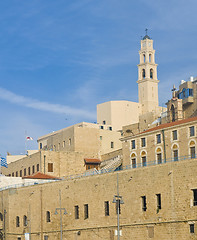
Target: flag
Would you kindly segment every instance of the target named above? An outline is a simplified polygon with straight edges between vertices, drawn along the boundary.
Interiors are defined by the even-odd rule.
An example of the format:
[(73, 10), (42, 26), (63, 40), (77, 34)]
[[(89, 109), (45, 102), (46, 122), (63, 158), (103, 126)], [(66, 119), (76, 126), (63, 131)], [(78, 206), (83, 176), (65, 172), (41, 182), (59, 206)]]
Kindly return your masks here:
[(26, 138), (27, 141), (32, 140), (33, 140), (33, 138), (28, 136)]
[(6, 158), (0, 157), (1, 161), (1, 167), (5, 167), (8, 168), (7, 162)]

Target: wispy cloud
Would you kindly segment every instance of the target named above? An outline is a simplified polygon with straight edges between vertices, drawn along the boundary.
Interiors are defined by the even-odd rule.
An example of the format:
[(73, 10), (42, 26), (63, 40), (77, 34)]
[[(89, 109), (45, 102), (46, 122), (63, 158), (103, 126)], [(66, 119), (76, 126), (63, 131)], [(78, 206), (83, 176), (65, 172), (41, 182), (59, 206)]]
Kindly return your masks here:
[(30, 108), (38, 110), (44, 111), (61, 114), (66, 114), (76, 116), (81, 116), (92, 120), (95, 119), (96, 115), (94, 112), (90, 112), (82, 109), (73, 108), (68, 106), (58, 104), (54, 104), (47, 102), (40, 101), (35, 99), (29, 98), (22, 96), (16, 94), (3, 88), (0, 88), (0, 99), (7, 101), (11, 103)]

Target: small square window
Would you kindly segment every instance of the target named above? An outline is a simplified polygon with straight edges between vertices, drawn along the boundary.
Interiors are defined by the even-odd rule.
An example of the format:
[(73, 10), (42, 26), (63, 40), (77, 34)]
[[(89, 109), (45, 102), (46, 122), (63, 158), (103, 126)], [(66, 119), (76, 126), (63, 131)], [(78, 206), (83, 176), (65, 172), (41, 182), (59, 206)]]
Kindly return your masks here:
[(44, 240), (48, 240), (49, 239), (47, 235), (45, 235), (44, 238)]
[(109, 130), (112, 131), (112, 127), (109, 127)]
[(141, 147), (145, 147), (146, 145), (146, 139), (145, 138), (141, 138)]
[(100, 140), (102, 140), (102, 136), (100, 136)]
[(189, 126), (190, 136), (190, 137), (195, 136), (195, 130), (194, 126), (190, 127)]
[(104, 128), (101, 124), (100, 129), (104, 129)]
[(104, 126), (106, 123), (105, 119), (103, 122)]
[(111, 142), (111, 148), (114, 148), (114, 142)]

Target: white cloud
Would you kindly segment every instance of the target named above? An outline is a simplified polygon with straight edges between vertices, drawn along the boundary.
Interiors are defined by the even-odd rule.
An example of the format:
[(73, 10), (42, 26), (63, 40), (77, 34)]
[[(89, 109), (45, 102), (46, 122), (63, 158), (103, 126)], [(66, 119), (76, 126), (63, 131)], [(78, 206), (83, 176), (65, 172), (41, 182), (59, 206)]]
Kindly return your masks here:
[(63, 105), (58, 104), (54, 104), (46, 102), (43, 102), (38, 100), (25, 97), (18, 95), (7, 90), (2, 88), (0, 88), (0, 99), (7, 101), (11, 103), (30, 108), (38, 110), (45, 111), (62, 114), (66, 114), (76, 116), (82, 116), (89, 119), (95, 119), (95, 117), (96, 117), (94, 112), (87, 111), (82, 109), (78, 109)]

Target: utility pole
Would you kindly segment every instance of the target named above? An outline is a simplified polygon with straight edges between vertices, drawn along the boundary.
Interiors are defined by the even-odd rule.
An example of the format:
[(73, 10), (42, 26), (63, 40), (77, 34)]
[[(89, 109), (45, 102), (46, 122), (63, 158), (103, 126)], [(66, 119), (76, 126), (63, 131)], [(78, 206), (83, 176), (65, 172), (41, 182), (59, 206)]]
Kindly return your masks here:
[(3, 218), (4, 222), (3, 223), (3, 230), (4, 228), (3, 235), (3, 239), (6, 240), (6, 214), (7, 212), (4, 208), (4, 213)]
[(60, 240), (64, 239), (62, 238), (63, 234), (62, 223), (62, 212), (63, 210), (63, 214), (66, 215), (67, 213), (66, 209), (61, 207), (61, 190), (59, 190), (59, 205), (60, 207), (55, 209), (55, 213), (57, 216), (58, 212), (59, 209), (60, 213), (60, 233), (61, 237), (60, 235)]
[(114, 195), (113, 202), (114, 203), (116, 203), (117, 217), (117, 240), (120, 240), (120, 204), (124, 204), (124, 202), (122, 198), (123, 197), (119, 195), (119, 185), (118, 172), (117, 175), (117, 195)]

